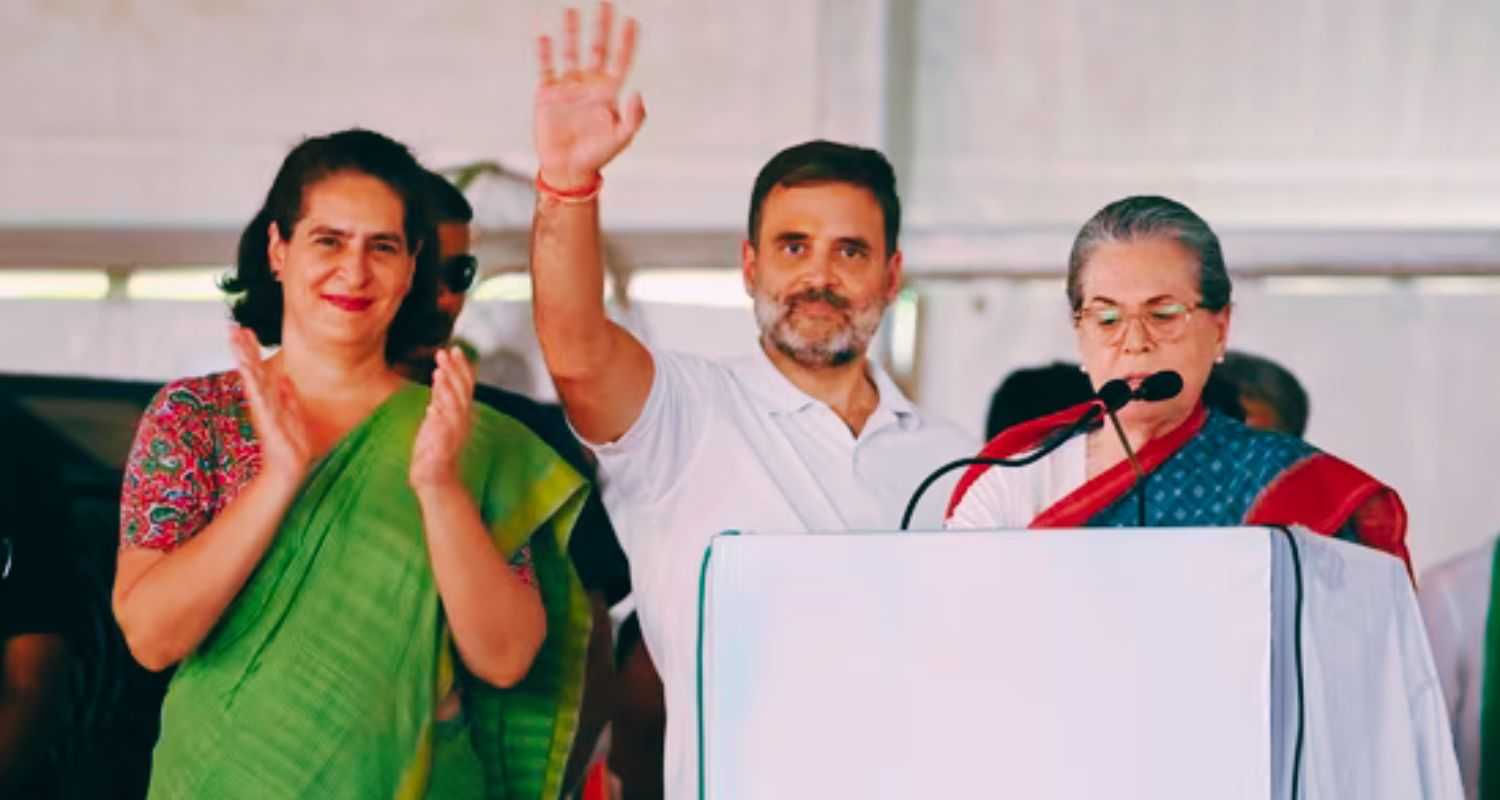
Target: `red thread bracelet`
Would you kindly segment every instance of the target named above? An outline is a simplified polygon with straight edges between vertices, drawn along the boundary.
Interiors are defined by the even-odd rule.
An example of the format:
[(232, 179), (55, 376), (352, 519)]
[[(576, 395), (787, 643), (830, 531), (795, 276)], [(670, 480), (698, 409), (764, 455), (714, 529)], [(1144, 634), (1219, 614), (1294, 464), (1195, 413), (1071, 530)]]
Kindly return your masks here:
[(601, 192), (603, 185), (602, 173), (596, 172), (592, 182), (580, 188), (563, 190), (551, 186), (543, 178), (539, 170), (535, 180), (535, 186), (538, 192), (562, 203), (584, 203), (595, 199)]

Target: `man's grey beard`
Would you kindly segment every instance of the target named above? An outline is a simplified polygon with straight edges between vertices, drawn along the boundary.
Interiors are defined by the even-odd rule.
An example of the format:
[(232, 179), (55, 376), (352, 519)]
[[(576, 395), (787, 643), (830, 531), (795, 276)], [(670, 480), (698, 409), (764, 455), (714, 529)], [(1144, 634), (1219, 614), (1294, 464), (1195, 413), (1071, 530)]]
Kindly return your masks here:
[[(877, 331), (885, 309), (885, 303), (876, 303), (865, 309), (854, 309), (847, 299), (827, 289), (802, 292), (780, 301), (756, 288), (753, 294), (755, 315), (762, 337), (781, 352), (803, 366), (814, 368), (842, 366), (851, 362), (866, 352)], [(844, 311), (850, 317), (847, 323), (819, 338), (812, 338), (797, 332), (791, 323), (790, 316), (798, 302), (813, 299), (820, 300)]]

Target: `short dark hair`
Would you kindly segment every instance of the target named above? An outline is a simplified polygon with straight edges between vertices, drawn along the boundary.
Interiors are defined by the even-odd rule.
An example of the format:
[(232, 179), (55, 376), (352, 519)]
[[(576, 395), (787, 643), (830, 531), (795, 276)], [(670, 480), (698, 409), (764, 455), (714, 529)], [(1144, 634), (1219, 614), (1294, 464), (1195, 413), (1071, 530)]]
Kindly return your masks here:
[(1283, 424), (1282, 431), (1300, 437), (1304, 435), (1310, 412), (1310, 402), (1306, 392), (1293, 373), (1275, 362), (1265, 358), (1238, 351), (1228, 351), (1223, 362), (1214, 367), (1213, 373), (1234, 386), (1239, 395), (1261, 401), (1272, 407)]
[(986, 423), (986, 437), (991, 438), (1013, 425), (1063, 410), (1093, 397), (1094, 393), (1089, 377), (1075, 364), (1058, 361), (1042, 367), (1017, 369), (1005, 377), (992, 396)]
[(398, 309), (387, 334), (386, 359), (392, 363), (414, 348), (440, 343), (446, 330), (437, 306), (438, 249), (423, 176), (427, 174), (404, 145), (370, 130), (351, 129), (304, 140), (285, 157), (263, 205), (240, 236), (235, 268), (220, 281), (220, 289), (233, 296), (232, 319), (253, 331), (262, 346), (280, 345), (283, 311), (283, 290), (268, 262), (269, 226), (275, 224), (282, 240), (291, 241), (296, 224), (303, 214), (307, 188), (337, 173), (352, 172), (378, 178), (402, 199), (403, 225), (408, 251), (416, 256), (412, 286)]
[(457, 223), (472, 223), (474, 216), (473, 208), (460, 189), (445, 177), (438, 173), (430, 171), (425, 171), (424, 181), (433, 218), (434, 224)]
[(1185, 205), (1169, 198), (1158, 196), (1132, 196), (1111, 203), (1096, 213), (1080, 230), (1075, 239), (1070, 255), (1067, 276), (1067, 291), (1072, 309), (1078, 311), (1083, 303), (1081, 280), (1083, 267), (1099, 245), (1114, 241), (1125, 242), (1154, 237), (1167, 237), (1187, 248), (1199, 261), (1199, 288), (1202, 308), (1218, 311), (1230, 304), (1232, 283), (1227, 271), (1220, 241), (1207, 222)]
[(1231, 417), (1236, 420), (1242, 422), (1246, 419), (1246, 411), (1241, 402), (1240, 393), (1235, 385), (1223, 377), (1216, 368), (1211, 370), (1201, 393), (1202, 403), (1208, 408)]
[(887, 258), (897, 250), (901, 218), (900, 202), (896, 190), (896, 177), (890, 162), (877, 150), (823, 140), (813, 140), (784, 149), (771, 158), (760, 171), (754, 183), (749, 210), (748, 235), (752, 246), (757, 246), (764, 200), (775, 186), (792, 187), (823, 183), (846, 183), (867, 189), (873, 194), (882, 211)]

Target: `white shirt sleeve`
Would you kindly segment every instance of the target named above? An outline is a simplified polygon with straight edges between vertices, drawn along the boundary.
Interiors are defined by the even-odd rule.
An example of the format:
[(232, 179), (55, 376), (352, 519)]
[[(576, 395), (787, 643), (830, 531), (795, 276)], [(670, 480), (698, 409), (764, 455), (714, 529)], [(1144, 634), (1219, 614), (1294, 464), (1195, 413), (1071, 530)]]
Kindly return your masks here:
[(1485, 545), (1427, 571), (1419, 584), (1418, 599), (1452, 728), (1453, 739), (1468, 798), (1477, 797), (1480, 764), (1482, 755), (1479, 730), (1484, 688), (1485, 642), (1490, 606), (1495, 542)]
[(983, 530), (1016, 527), (1001, 521), (1006, 516), (1005, 511), (1011, 504), (1008, 500), (1010, 493), (1005, 483), (1002, 468), (990, 467), (970, 486), (951, 515), (943, 522), (946, 530)]
[(1479, 767), (1482, 756), (1479, 734), (1484, 672), (1486, 624), (1488, 620), (1494, 545), (1492, 544), (1447, 562), (1425, 573), (1419, 585), (1418, 600), (1447, 710), (1455, 747), (1468, 798), (1477, 797)]
[[(1465, 695), (1465, 682), (1463, 653), (1468, 643), (1468, 637), (1479, 632), (1467, 632), (1450, 575), (1439, 573), (1426, 576), (1418, 594), (1418, 600), (1448, 709), (1450, 722), (1456, 724), (1461, 718), (1461, 710), (1468, 701)], [(1460, 731), (1455, 730), (1455, 739), (1459, 738)]]
[(714, 365), (693, 356), (653, 350), (654, 375), (647, 399), (638, 417), (626, 432), (614, 442), (588, 445), (598, 458), (601, 482), (607, 493), (632, 503), (651, 503), (667, 494), (687, 467), (702, 440), (706, 414), (715, 406), (711, 398), (720, 376), (714, 374)]
[(1028, 527), (1038, 514), (1084, 483), (1086, 466), (1086, 451), (1083, 437), (1076, 437), (1042, 460), (1022, 468), (989, 467), (969, 488), (951, 516), (945, 521), (945, 528), (952, 530), (998, 529), (1020, 529)]

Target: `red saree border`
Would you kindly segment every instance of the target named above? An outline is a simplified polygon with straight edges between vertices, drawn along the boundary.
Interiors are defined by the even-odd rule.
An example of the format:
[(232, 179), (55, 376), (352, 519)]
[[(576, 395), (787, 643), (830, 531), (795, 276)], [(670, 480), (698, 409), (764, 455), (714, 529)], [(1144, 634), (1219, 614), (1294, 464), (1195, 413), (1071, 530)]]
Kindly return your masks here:
[[(976, 456), (982, 458), (1010, 458), (1036, 448), (1048, 435), (1069, 425), (1081, 417), (1086, 410), (1093, 406), (1102, 405), (1099, 400), (1090, 400), (1068, 408), (1004, 429), (985, 445)], [(986, 464), (976, 464), (968, 467), (953, 490), (944, 517), (950, 518), (967, 492), (978, 479), (994, 465)]]
[[(1405, 541), (1408, 518), (1404, 505), (1396, 491), (1353, 465), (1327, 453), (1315, 452), (1282, 471), (1257, 495), (1243, 521), (1245, 525), (1302, 525), (1322, 535), (1334, 535), (1353, 518), (1360, 543), (1399, 558), (1411, 572), (1410, 556)], [(1128, 493), (1135, 485), (1135, 473), (1128, 461), (1123, 461), (1090, 480), (1040, 513), (1028, 526), (1032, 529), (1085, 527), (1088, 521)], [(988, 458), (1010, 458), (1036, 448), (1046, 437), (1072, 423), (1099, 400), (1093, 400), (1006, 429), (989, 442), (977, 455)], [(1137, 454), (1138, 463), (1150, 475), (1202, 430), (1209, 414), (1201, 402), (1187, 420), (1164, 436), (1149, 441)], [(950, 518), (968, 491), (993, 465), (981, 464), (968, 467), (952, 493), (945, 516)]]
[[(1134, 469), (1127, 459), (1106, 470), (1042, 512), (1030, 523), (1029, 528), (1082, 527), (1093, 517), (1117, 501), (1135, 486), (1136, 480)], [(1150, 441), (1136, 453), (1136, 459), (1143, 471), (1149, 475), (1174, 455), (1203, 429), (1208, 417), (1207, 408), (1200, 403), (1185, 421), (1165, 435)]]
[(1319, 452), (1309, 456), (1284, 471), (1262, 490), (1245, 516), (1246, 525), (1303, 525), (1323, 535), (1334, 535), (1353, 517), (1360, 543), (1399, 558), (1411, 572), (1410, 556), (1404, 540), (1407, 526), (1407, 512), (1398, 494), (1392, 489), (1353, 465), (1329, 454)]
[[(1128, 461), (1123, 461), (1089, 481), (1044, 511), (1030, 523), (1029, 528), (1079, 527), (1131, 489), (1135, 482), (1134, 471)], [(1034, 448), (1050, 434), (1074, 422), (1090, 407), (1100, 403), (1092, 400), (1013, 427), (1001, 432), (979, 452), (979, 458), (1008, 458)], [(1150, 473), (1173, 455), (1200, 431), (1208, 418), (1207, 408), (1200, 403), (1185, 421), (1164, 436), (1152, 440), (1137, 452), (1137, 460), (1145, 472)], [(968, 490), (992, 465), (972, 465), (964, 474), (954, 489), (945, 516), (950, 518)]]

